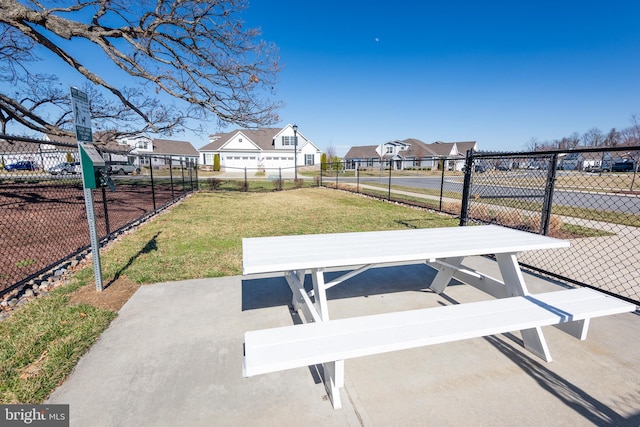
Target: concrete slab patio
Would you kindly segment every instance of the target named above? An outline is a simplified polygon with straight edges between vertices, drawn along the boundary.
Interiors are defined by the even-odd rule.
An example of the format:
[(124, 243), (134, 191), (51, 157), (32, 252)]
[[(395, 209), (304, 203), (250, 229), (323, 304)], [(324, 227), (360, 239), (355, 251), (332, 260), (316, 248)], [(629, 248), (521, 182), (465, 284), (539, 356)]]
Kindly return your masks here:
[[(289, 311), (290, 293), (283, 276), (254, 278), (230, 277), (155, 284), (141, 287), (121, 310), (118, 317), (79, 363), (70, 377), (51, 396), (47, 402), (70, 404), (71, 426), (263, 426), (387, 426), (394, 425), (459, 426), (539, 426), (640, 425), (640, 319), (639, 312), (593, 319), (587, 341), (578, 341), (554, 327), (544, 329), (554, 362), (546, 363), (522, 349), (518, 333), (469, 340), (345, 361), (346, 384), (343, 390), (343, 409), (333, 410), (315, 368), (303, 368), (249, 378), (242, 378), (243, 335), (245, 331), (287, 325), (299, 320)], [(371, 269), (328, 291), (329, 303), (333, 318), (345, 317), (475, 301), (492, 298), (467, 285), (450, 285), (443, 296), (424, 289), (435, 273), (425, 265)], [(532, 293), (560, 287), (535, 276), (525, 275)], [(499, 278), (495, 262), (482, 258), (473, 258), (469, 264)]]

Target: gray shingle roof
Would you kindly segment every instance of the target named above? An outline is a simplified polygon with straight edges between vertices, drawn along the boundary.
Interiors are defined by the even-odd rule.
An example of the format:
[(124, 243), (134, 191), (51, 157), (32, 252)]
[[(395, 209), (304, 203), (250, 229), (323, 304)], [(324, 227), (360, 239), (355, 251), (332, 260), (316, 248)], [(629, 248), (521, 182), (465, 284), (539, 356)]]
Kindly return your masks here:
[(200, 156), (198, 152), (189, 141), (185, 141), (171, 140), (159, 139), (153, 139), (153, 154), (177, 155), (195, 157)]
[(363, 159), (379, 157), (379, 155), (376, 151), (377, 145), (371, 146), (359, 146), (351, 147), (344, 157), (351, 159)]
[[(399, 154), (405, 158), (421, 158), (435, 156), (449, 156), (455, 146), (459, 154), (463, 156), (467, 150), (476, 148), (476, 141), (456, 142), (438, 142), (427, 144), (420, 140), (413, 138), (409, 138), (398, 142), (401, 142), (409, 145), (408, 149)], [(370, 146), (359, 146), (351, 147), (345, 156), (345, 159), (356, 159), (378, 158), (379, 156), (376, 151), (377, 145)]]

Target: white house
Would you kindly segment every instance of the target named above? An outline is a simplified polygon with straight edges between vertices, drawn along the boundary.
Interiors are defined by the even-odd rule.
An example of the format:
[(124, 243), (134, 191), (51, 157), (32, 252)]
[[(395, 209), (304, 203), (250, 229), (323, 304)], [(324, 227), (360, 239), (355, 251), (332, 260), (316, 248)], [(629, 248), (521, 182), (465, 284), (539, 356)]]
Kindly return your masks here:
[[(265, 128), (254, 130), (241, 129), (226, 133), (219, 133), (210, 135), (210, 143), (199, 149), (201, 165), (213, 165), (215, 156), (219, 155), (221, 168), (229, 169), (264, 169), (293, 168), (295, 163), (298, 167), (320, 164), (321, 150), (300, 132), (294, 132), (293, 126), (289, 124), (283, 128)], [(296, 146), (294, 136), (297, 136), (297, 148)]]
[(400, 141), (396, 140), (377, 145), (351, 147), (344, 157), (347, 169), (354, 169), (358, 166), (362, 168), (367, 167), (380, 167), (381, 161), (384, 166), (391, 162), (394, 169), (423, 168), (437, 169), (444, 158), (447, 162), (446, 166), (447, 170), (463, 170), (467, 150), (478, 150), (476, 141), (458, 142), (436, 142), (427, 144), (417, 139), (410, 138)]
[[(155, 168), (169, 167), (170, 159), (174, 166), (181, 162), (194, 164), (198, 159), (199, 153), (189, 141), (157, 139), (144, 135), (139, 135), (115, 138), (110, 132), (94, 132), (93, 137), (95, 144), (107, 150), (102, 156), (109, 161), (126, 161), (138, 167), (151, 165)], [(45, 135), (44, 140), (64, 143), (75, 146), (78, 141), (73, 137)], [(66, 152), (57, 150), (56, 157), (58, 162), (64, 161)], [(53, 145), (43, 145), (43, 150), (51, 151), (50, 156), (54, 156)], [(77, 150), (72, 150), (74, 159), (77, 160)]]
[[(137, 166), (149, 166), (150, 164), (155, 168), (160, 168), (169, 167), (170, 162), (175, 165), (181, 162), (185, 164), (195, 164), (199, 157), (199, 153), (189, 141), (171, 140), (153, 138), (143, 135), (137, 135), (124, 138), (119, 138), (118, 143), (125, 144), (129, 147), (129, 160)], [(134, 155), (145, 155), (139, 158)]]

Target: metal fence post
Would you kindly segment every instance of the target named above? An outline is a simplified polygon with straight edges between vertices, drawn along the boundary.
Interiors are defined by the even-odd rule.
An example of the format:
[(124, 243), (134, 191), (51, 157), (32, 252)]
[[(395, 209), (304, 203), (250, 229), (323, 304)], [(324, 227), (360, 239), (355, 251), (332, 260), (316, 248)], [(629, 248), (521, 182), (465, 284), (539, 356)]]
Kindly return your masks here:
[(196, 160), (195, 165), (195, 176), (196, 186), (196, 190), (197, 192), (200, 188), (199, 183), (199, 167), (198, 160)]
[(460, 218), (460, 226), (467, 226), (468, 216), (469, 200), (471, 183), (471, 179), (473, 160), (473, 150), (468, 150), (466, 154), (465, 168), (464, 173), (465, 173), (464, 178), (461, 209)]
[(150, 170), (151, 186), (152, 194), (153, 208), (154, 212), (157, 210), (156, 205), (155, 184), (154, 181), (153, 169), (152, 164), (152, 160), (150, 157)]
[(278, 186), (278, 190), (281, 191), (282, 191), (282, 181), (283, 183), (282, 176), (282, 171), (280, 166), (279, 168)]
[(356, 192), (359, 193), (360, 193), (359, 184), (360, 173), (359, 171), (360, 167), (360, 163), (358, 162), (356, 165)]
[(247, 167), (244, 167), (244, 184), (243, 188), (245, 192), (248, 191), (247, 171)]
[(388, 188), (388, 200), (391, 201), (391, 187), (392, 169), (392, 159), (389, 159), (389, 169)]
[(442, 163), (441, 180), (440, 189), (439, 206), (439, 210), (442, 211), (443, 197), (444, 182), (445, 176), (445, 165), (446, 161), (443, 157)]
[(172, 157), (169, 157), (169, 163), (170, 179), (170, 183), (172, 199), (175, 199), (174, 188), (173, 176), (172, 169), (173, 169), (172, 164)]
[(101, 187), (102, 192), (103, 206), (104, 213), (105, 217), (106, 235), (107, 236), (111, 235), (109, 220), (108, 211), (108, 207), (106, 195), (106, 191), (105, 187)]
[(184, 159), (180, 158), (180, 164), (182, 180), (182, 190), (181, 194), (184, 194), (186, 185), (185, 182), (185, 178), (184, 169), (183, 160)]
[(552, 155), (547, 176), (546, 188), (545, 189), (544, 203), (542, 213), (542, 220), (540, 228), (540, 234), (548, 235), (550, 223), (553, 199), (553, 194), (555, 185), (556, 173), (556, 167), (558, 158), (558, 154), (556, 153)]

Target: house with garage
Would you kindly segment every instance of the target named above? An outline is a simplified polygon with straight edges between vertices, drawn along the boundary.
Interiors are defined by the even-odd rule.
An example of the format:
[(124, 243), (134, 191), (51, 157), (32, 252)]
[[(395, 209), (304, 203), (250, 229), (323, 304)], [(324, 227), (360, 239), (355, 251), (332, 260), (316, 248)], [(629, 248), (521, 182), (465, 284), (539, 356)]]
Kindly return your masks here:
[(218, 156), (221, 168), (227, 171), (248, 169), (255, 170), (282, 169), (316, 165), (320, 163), (321, 150), (294, 126), (289, 124), (282, 128), (241, 129), (225, 133), (210, 134), (210, 143), (200, 148), (200, 164), (205, 167), (214, 165), (216, 156)]
[(460, 142), (436, 142), (427, 144), (417, 139), (410, 138), (403, 140), (396, 140), (377, 145), (351, 147), (344, 157), (345, 164), (347, 169), (387, 167), (391, 165), (392, 169), (440, 169), (444, 166), (448, 170), (463, 170), (467, 150), (478, 150), (476, 141)]

